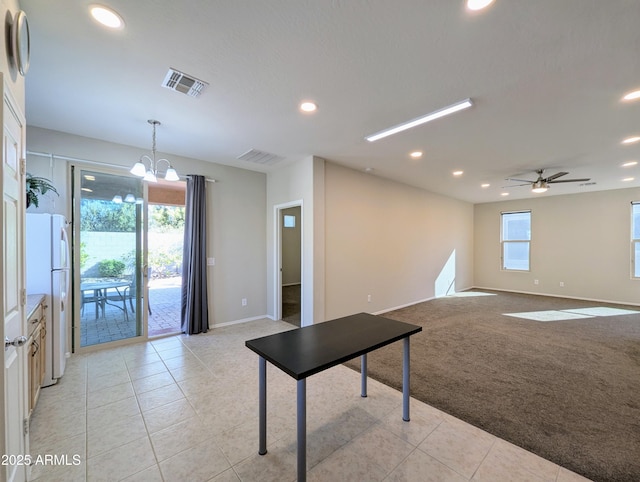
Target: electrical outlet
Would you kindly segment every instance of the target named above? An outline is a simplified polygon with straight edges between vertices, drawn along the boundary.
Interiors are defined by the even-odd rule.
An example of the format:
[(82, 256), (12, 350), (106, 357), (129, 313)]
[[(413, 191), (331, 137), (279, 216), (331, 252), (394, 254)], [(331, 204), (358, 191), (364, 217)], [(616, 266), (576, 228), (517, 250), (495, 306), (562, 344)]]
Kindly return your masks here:
[(535, 279), (534, 282), (535, 285), (538, 285), (539, 284), (539, 280), (537, 279)]
[(370, 302), (372, 301), (372, 295), (369, 294), (367, 297), (367, 301)]
[(560, 287), (564, 287), (564, 282), (562, 281), (560, 281), (559, 285)]
[(247, 306), (247, 300), (246, 298), (242, 298), (241, 303), (243, 307), (246, 306)]
[(207, 258), (207, 265), (210, 266), (214, 266), (215, 264), (215, 258), (211, 257), (209, 258)]

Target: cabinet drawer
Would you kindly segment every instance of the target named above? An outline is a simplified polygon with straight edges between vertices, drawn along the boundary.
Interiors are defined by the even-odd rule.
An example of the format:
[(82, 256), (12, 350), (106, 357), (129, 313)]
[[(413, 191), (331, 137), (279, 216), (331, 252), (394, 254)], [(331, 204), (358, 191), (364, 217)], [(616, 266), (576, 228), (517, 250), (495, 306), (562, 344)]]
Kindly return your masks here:
[(28, 319), (28, 337), (32, 334), (40, 322), (43, 318), (44, 310), (43, 304), (41, 302), (34, 310), (30, 317)]

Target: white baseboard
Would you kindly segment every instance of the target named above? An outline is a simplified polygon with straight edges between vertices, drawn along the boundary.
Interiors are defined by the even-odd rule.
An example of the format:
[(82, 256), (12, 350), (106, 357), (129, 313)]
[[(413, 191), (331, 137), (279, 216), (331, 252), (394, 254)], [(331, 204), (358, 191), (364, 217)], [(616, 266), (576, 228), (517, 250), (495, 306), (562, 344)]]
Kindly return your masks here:
[(222, 327), (235, 325), (264, 319), (268, 319), (273, 320), (273, 317), (266, 315), (257, 316), (243, 319), (241, 319), (222, 323), (218, 323), (211, 326), (210, 329), (218, 328)]
[(401, 305), (394, 307), (388, 308), (371, 313), (375, 315), (380, 315), (389, 312), (404, 308), (411, 306), (428, 301), (435, 299), (437, 297), (429, 297), (431, 298), (427, 298), (420, 300)]
[[(428, 298), (422, 299), (398, 306), (377, 311), (371, 314), (378, 315), (383, 314), (389, 312), (404, 308), (435, 299), (440, 297), (434, 296)], [(463, 288), (455, 291), (460, 292), (465, 291), (472, 288), (468, 287), (469, 288)]]
[(526, 294), (538, 296), (542, 296), (558, 298), (572, 299), (586, 301), (590, 301), (604, 303), (608, 303), (620, 305), (636, 306), (640, 306), (640, 303), (635, 303), (623, 301), (616, 301), (603, 299), (583, 297), (571, 296), (538, 292), (523, 291), (517, 290), (512, 290), (495, 288), (476, 286), (472, 289), (497, 291), (522, 294)]

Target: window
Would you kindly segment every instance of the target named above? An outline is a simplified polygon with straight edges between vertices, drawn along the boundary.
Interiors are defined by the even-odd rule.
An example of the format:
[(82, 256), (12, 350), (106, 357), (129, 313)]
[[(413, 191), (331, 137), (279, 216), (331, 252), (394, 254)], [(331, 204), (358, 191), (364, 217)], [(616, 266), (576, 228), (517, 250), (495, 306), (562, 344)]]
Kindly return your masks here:
[(632, 205), (632, 272), (634, 278), (640, 278), (640, 202), (633, 202)]
[(295, 224), (296, 219), (295, 215), (284, 215), (284, 227), (287, 228), (294, 228), (296, 224), (296, 222)]
[(531, 218), (531, 211), (523, 211), (521, 212), (509, 212), (501, 213), (501, 241), (502, 255), (501, 257), (503, 270), (511, 270), (528, 271), (530, 263)]

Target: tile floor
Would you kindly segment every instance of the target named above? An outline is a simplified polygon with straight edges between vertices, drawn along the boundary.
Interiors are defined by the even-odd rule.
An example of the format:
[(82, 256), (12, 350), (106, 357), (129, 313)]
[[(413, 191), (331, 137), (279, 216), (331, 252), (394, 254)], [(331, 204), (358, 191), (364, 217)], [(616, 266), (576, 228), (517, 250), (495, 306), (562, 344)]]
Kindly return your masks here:
[[(31, 456), (48, 455), (66, 456), (69, 465), (33, 465), (30, 479), (41, 481), (260, 481), (294, 481), (296, 477), (295, 381), (268, 363), (268, 454), (258, 456), (257, 387), (258, 356), (244, 346), (245, 340), (292, 328), (288, 323), (263, 320), (213, 330), (203, 336), (176, 336), (80, 356), (74, 355), (69, 361), (66, 374), (57, 385), (43, 389), (31, 422)], [(342, 365), (310, 377), (307, 382), (308, 481), (526, 481), (571, 482), (585, 479), (416, 400), (411, 400), (411, 422), (402, 422), (402, 393), (370, 379), (368, 399), (359, 397), (360, 375)]]

